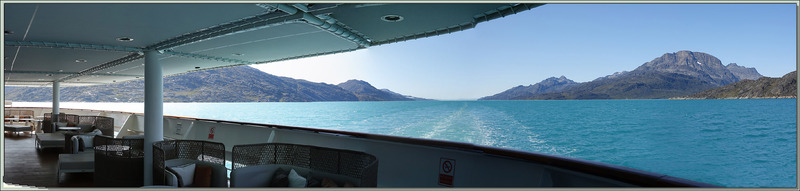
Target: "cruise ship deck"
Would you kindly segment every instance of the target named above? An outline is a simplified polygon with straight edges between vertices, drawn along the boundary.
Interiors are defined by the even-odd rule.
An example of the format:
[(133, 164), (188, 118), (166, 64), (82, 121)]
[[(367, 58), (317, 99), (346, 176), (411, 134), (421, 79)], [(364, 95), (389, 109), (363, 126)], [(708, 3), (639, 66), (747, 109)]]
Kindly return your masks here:
[[(163, 77), (195, 71), (274, 62), (353, 51), (375, 46), (452, 33), (476, 27), (480, 23), (534, 9), (542, 4), (511, 3), (441, 4), (374, 4), (298, 3), (294, 4), (230, 3), (202, 4), (196, 3), (154, 4), (142, 3), (36, 3), (3, 1), (4, 26), (4, 86), (53, 87), (51, 108), (32, 108), (10, 107), (5, 110), (33, 110), (33, 116), (54, 119), (48, 130), (55, 133), (61, 114), (113, 119), (113, 132), (101, 132), (122, 140), (127, 136), (141, 136), (139, 145), (105, 144), (102, 152), (95, 151), (94, 172), (63, 173), (57, 181), (59, 155), (63, 149), (56, 143), (39, 152), (35, 147), (36, 136), (4, 134), (4, 184), (42, 188), (63, 187), (96, 187), (113, 183), (117, 177), (96, 176), (99, 172), (123, 176), (134, 174), (138, 183), (129, 187), (165, 186), (164, 154), (158, 155), (156, 146), (167, 141), (186, 141), (214, 145), (216, 150), (218, 155), (196, 154), (190, 160), (211, 161), (229, 161), (234, 169), (245, 164), (236, 162), (237, 146), (261, 144), (302, 145), (307, 150), (319, 150), (341, 156), (369, 156), (366, 186), (387, 187), (626, 187), (632, 186), (671, 187), (677, 186), (708, 187), (712, 185), (625, 167), (578, 159), (456, 142), (289, 126), (163, 115)], [(59, 108), (61, 87), (107, 84), (136, 80), (144, 79), (144, 113)], [(129, 165), (115, 163), (99, 166), (98, 153), (123, 157)], [(113, 172), (119, 167), (143, 174)], [(223, 188), (228, 178), (217, 173)], [(314, 153), (298, 159), (308, 162)], [(459, 168), (453, 171), (452, 163), (457, 161)], [(230, 186), (234, 187), (234, 177), (230, 176)]]
[(93, 187), (93, 173), (63, 173), (60, 178), (60, 183), (56, 183), (56, 178), (58, 159), (58, 155), (64, 150), (60, 148), (47, 148), (40, 151), (35, 148), (35, 135), (31, 133), (21, 133), (18, 135), (11, 133), (6, 133), (3, 140), (4, 158), (3, 162), (4, 172), (3, 182), (9, 186), (46, 188), (57, 187)]

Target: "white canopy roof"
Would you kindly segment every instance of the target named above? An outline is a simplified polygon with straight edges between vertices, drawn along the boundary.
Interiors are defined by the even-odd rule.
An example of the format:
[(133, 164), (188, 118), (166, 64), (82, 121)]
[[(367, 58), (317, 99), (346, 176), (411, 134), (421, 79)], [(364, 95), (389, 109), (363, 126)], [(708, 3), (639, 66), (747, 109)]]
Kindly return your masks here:
[(289, 4), (203, 3), (13, 3), (3, 2), (4, 37), (4, 79), (7, 85), (46, 86), (57, 80), (64, 86), (104, 84), (144, 78), (144, 58), (142, 51), (155, 50), (164, 53), (158, 56), (165, 75), (173, 75), (199, 70), (270, 62), (351, 51), (372, 46), (449, 33), (472, 28), (478, 23), (528, 10), (542, 4)]

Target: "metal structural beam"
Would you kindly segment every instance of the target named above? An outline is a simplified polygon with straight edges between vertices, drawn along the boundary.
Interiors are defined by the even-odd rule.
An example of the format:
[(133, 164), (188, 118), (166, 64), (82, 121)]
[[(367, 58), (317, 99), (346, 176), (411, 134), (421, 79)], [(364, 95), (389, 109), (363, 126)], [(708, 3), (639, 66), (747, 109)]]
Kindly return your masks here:
[(340, 53), (353, 51), (358, 49), (357, 48), (355, 49), (347, 49), (338, 51), (330, 52), (324, 52), (307, 55), (306, 55), (291, 57), (280, 59), (275, 60), (267, 61), (256, 62), (255, 64), (262, 64), (276, 62), (288, 60), (303, 58), (310, 57), (318, 56), (322, 55), (335, 54)]
[[(359, 33), (352, 31), (348, 28), (343, 27), (336, 24), (329, 23), (325, 21), (321, 18), (311, 13), (307, 12), (308, 8), (301, 4), (288, 5), (286, 4), (264, 4), (270, 6), (271, 6), (288, 14), (293, 15), (302, 15), (302, 19), (309, 24), (321, 29), (325, 30), (333, 34), (342, 38), (350, 41), (358, 45), (363, 48), (369, 47), (371, 44), (370, 40)], [(259, 5), (262, 7), (265, 5)]]
[[(64, 75), (73, 75), (80, 74), (77, 72), (57, 72), (37, 71), (6, 71), (3, 73), (8, 74), (43, 74)], [(92, 74), (87, 74), (85, 75), (92, 76), (109, 76), (128, 77), (145, 77), (142, 75), (120, 74), (99, 73), (98, 73), (90, 73)]]
[(144, 150), (144, 185), (147, 186), (153, 185), (153, 147), (147, 145), (153, 145), (153, 143), (163, 140), (163, 69), (157, 57), (158, 51), (147, 51), (145, 54), (145, 74), (144, 85), (145, 83), (144, 100), (144, 131), (145, 135), (144, 142), (145, 147)]
[(217, 61), (224, 62), (240, 64), (255, 64), (255, 62), (246, 61), (244, 60), (234, 59), (219, 57), (205, 55), (189, 53), (177, 52), (168, 50), (164, 50), (163, 53), (177, 56), (184, 57), (200, 59)]
[(59, 81), (64, 81), (76, 78), (82, 76), (92, 74), (98, 74), (96, 72), (116, 66), (120, 65), (136, 60), (140, 59), (144, 57), (145, 56), (141, 54), (137, 53), (131, 54), (122, 58), (111, 61), (97, 66), (92, 67), (72, 75), (64, 77), (58, 80)]
[(109, 45), (86, 44), (80, 43), (51, 42), (39, 41), (10, 41), (6, 40), (4, 45), (9, 46), (22, 47), (45, 48), (56, 48), (71, 49), (94, 50), (112, 51), (125, 52), (140, 52), (144, 49), (133, 47), (129, 47)]
[(59, 92), (60, 88), (60, 83), (58, 82), (53, 82), (52, 86), (53, 90), (52, 97), (52, 110), (51, 115), (52, 113), (51, 119), (52, 125), (50, 126), (54, 129), (50, 129), (50, 131), (54, 132), (58, 129), (56, 123), (60, 121), (59, 119), (59, 115), (60, 111), (59, 112), (60, 94)]
[(262, 14), (246, 18), (212, 27), (200, 30), (192, 33), (186, 34), (170, 39), (158, 43), (147, 47), (146, 49), (155, 50), (160, 50), (171, 49), (180, 46), (227, 35), (242, 32), (258, 29), (263, 27), (267, 27), (272, 24), (278, 23), (294, 19), (292, 18), (287, 18), (288, 14), (273, 11)]

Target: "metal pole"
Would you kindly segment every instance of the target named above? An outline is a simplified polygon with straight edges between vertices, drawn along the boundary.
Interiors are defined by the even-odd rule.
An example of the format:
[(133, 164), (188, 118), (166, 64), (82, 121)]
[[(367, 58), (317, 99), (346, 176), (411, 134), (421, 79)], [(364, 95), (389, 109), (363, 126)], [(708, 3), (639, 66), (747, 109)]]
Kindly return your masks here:
[(162, 67), (158, 61), (157, 57), (158, 51), (145, 51), (145, 96), (144, 119), (145, 125), (144, 129), (145, 134), (144, 143), (144, 185), (148, 186), (153, 184), (153, 143), (163, 140), (163, 82)]
[(51, 131), (54, 132), (57, 130), (56, 123), (59, 122), (59, 107), (60, 97), (59, 92), (60, 86), (60, 82), (56, 81), (54, 82), (53, 83), (53, 91), (52, 96), (53, 94), (52, 109), (52, 114), (51, 119), (52, 127)]

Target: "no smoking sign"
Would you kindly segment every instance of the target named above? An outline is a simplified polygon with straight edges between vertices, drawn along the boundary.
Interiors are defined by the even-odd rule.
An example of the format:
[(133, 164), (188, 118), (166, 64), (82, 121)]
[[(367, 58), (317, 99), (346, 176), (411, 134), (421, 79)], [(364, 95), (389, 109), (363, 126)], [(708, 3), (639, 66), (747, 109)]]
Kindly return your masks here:
[(444, 158), (440, 158), (439, 173), (439, 182), (438, 180), (439, 185), (451, 187), (453, 186), (454, 176), (456, 161), (453, 159)]

